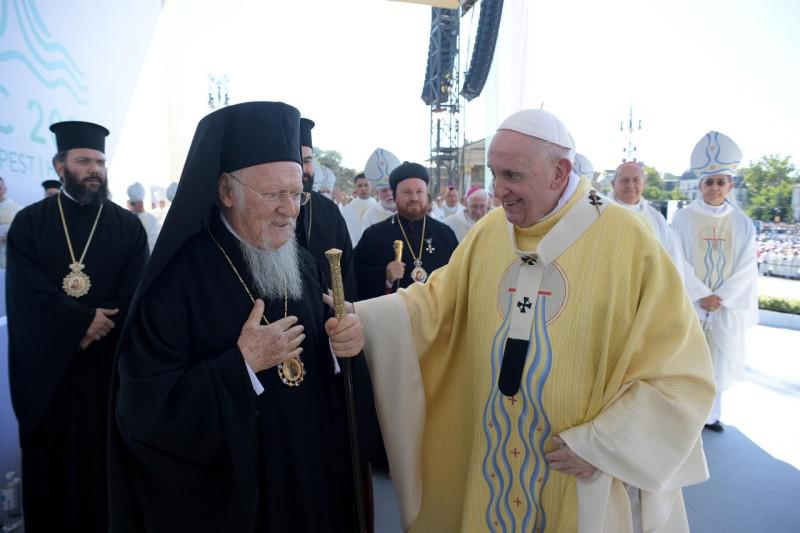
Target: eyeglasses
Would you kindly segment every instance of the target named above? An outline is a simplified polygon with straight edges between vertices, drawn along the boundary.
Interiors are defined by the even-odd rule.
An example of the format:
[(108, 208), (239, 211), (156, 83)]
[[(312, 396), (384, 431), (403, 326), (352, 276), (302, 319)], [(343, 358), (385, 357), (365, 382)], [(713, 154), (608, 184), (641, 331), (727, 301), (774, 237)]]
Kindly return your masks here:
[(723, 187), (729, 183), (727, 179), (722, 178), (716, 179), (710, 178), (706, 178), (703, 183), (707, 187), (711, 187), (715, 184), (715, 182), (718, 187)]
[(279, 204), (284, 203), (287, 199), (291, 198), (292, 202), (297, 206), (302, 206), (307, 204), (310, 199), (311, 193), (307, 192), (291, 192), (287, 191), (273, 192), (260, 192), (256, 190), (242, 181), (232, 173), (228, 173), (232, 178), (243, 186), (259, 196), (262, 199), (271, 204)]

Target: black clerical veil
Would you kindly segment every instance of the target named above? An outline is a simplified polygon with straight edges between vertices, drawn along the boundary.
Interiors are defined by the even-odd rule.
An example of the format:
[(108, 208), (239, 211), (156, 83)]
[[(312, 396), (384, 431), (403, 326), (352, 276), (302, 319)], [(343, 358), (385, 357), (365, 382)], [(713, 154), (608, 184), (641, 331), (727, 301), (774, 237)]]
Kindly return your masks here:
[[(300, 128), (299, 132), (300, 136), (300, 147), (307, 147), (313, 151), (312, 130), (315, 125), (314, 121), (307, 118), (300, 118)], [(312, 192), (313, 190), (314, 179), (313, 170), (311, 175), (304, 170), (303, 175), (303, 190), (306, 192)], [(305, 227), (308, 227), (307, 222)]]
[[(140, 301), (179, 252), (194, 235), (212, 225), (212, 218), (217, 212), (219, 174), (263, 163), (286, 161), (300, 163), (299, 130), (300, 115), (298, 110), (284, 103), (266, 102), (249, 102), (226, 107), (207, 115), (199, 122), (185, 163), (176, 194), (141, 282), (130, 305), (128, 316), (122, 331), (112, 373), (109, 418), (109, 486), (114, 495), (111, 499), (112, 523), (124, 531), (143, 530), (133, 517), (141, 513), (129, 507), (137, 501), (129, 472), (125, 473), (125, 446), (117, 429), (117, 406), (119, 387), (119, 355), (129, 348), (132, 332), (136, 325)], [(114, 524), (113, 513), (134, 521), (124, 525)]]
[[(169, 210), (137, 294), (143, 294), (186, 241), (204, 227), (208, 227), (210, 218), (218, 201), (218, 180), (221, 173), (230, 172), (258, 164), (283, 161), (292, 161), (301, 164), (299, 140), (300, 113), (295, 107), (279, 102), (249, 102), (225, 107), (210, 114), (199, 122), (184, 166), (175, 197)], [(134, 316), (137, 297), (132, 304), (129, 316)]]
[(306, 118), (301, 118), (300, 125), (300, 143), (301, 147), (305, 146), (313, 149), (312, 133), (311, 131), (315, 125), (314, 121)]

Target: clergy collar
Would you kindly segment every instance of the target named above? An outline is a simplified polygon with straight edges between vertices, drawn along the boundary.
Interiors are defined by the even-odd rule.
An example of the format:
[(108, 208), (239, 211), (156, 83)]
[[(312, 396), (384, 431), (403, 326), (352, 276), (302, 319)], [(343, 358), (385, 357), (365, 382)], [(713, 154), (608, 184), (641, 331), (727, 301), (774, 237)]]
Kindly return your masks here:
[(75, 203), (79, 205), (81, 204), (72, 196), (66, 191), (64, 187), (62, 187), (59, 192), (59, 194), (61, 194), (71, 200)]
[(565, 204), (569, 201), (577, 189), (580, 179), (575, 172), (570, 172), (568, 184), (554, 209), (543, 217), (533, 223), (537, 224), (546, 220), (554, 215), (563, 208)]
[(699, 204), (705, 209), (707, 209), (716, 214), (718, 214), (725, 210), (727, 203), (726, 201), (717, 206), (714, 206), (706, 203), (702, 198), (698, 198)]
[(636, 204), (629, 204), (617, 198), (615, 194), (613, 189), (608, 194), (609, 198), (613, 199), (617, 204), (623, 207), (636, 212), (643, 212), (645, 208), (645, 204), (642, 196)]
[(423, 220), (429, 216), (427, 214), (415, 221), (411, 221), (411, 220), (406, 218), (398, 213), (394, 213), (395, 216), (398, 220), (403, 222), (411, 226), (422, 224)]
[(718, 206), (712, 206), (706, 203), (703, 199), (699, 197), (694, 202), (690, 203), (688, 207), (692, 208), (697, 213), (704, 216), (714, 217), (717, 218), (726, 216), (732, 212), (734, 208), (727, 200)]

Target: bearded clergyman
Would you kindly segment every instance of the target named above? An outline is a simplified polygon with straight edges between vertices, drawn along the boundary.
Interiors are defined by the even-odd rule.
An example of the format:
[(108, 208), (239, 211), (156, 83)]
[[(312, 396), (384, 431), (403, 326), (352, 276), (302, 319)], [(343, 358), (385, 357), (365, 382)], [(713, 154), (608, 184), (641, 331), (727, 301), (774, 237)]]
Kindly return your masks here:
[(303, 190), (298, 110), (280, 102), (249, 102), (223, 108), (205, 117), (198, 125), (176, 195), (122, 335), (111, 396), (110, 475), (112, 531), (354, 532), (354, 497), (346, 434), (337, 356), (356, 355), (363, 347), (363, 329), (355, 315), (334, 319), (321, 301), (326, 281), (321, 267), (309, 252), (296, 244), (296, 218), (310, 195)]
[(105, 151), (106, 127), (86, 122), (71, 121), (52, 124), (58, 150), (52, 161), (64, 187), (57, 193), (20, 210), (9, 231), (6, 285), (8, 311), (10, 383), (13, 405), (19, 424), (22, 453), (24, 513), (27, 532), (86, 531), (107, 531), (106, 451), (106, 423), (111, 364), (126, 313), (148, 256), (147, 236), (136, 215), (109, 201)]

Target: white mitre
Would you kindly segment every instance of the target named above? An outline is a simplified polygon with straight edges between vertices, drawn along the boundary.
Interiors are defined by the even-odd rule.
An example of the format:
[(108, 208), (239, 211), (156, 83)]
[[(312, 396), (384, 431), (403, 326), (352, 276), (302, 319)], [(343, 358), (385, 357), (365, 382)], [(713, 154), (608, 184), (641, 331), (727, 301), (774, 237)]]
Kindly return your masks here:
[(175, 196), (177, 191), (178, 185), (176, 182), (172, 182), (167, 188), (166, 191), (166, 196), (167, 198), (170, 202), (174, 201)]
[(144, 200), (145, 194), (145, 190), (141, 183), (137, 182), (128, 187), (127, 192), (128, 197), (131, 202), (139, 202)]
[(579, 153), (575, 153), (574, 159), (573, 170), (577, 175), (581, 177), (585, 177), (590, 180), (592, 180), (594, 175), (594, 169), (592, 164), (589, 159), (585, 156)]
[(707, 176), (721, 174), (733, 177), (742, 158), (742, 152), (735, 142), (724, 134), (714, 131), (710, 131), (697, 143), (691, 155), (691, 169), (700, 180)]
[(389, 175), (394, 169), (400, 165), (400, 160), (392, 153), (387, 150), (378, 147), (371, 155), (365, 166), (364, 173), (367, 178), (373, 186), (389, 186)]
[(314, 181), (313, 190), (317, 191), (325, 189), (332, 191), (336, 182), (336, 175), (331, 169), (325, 166), (318, 164), (316, 160), (313, 162), (314, 174)]

